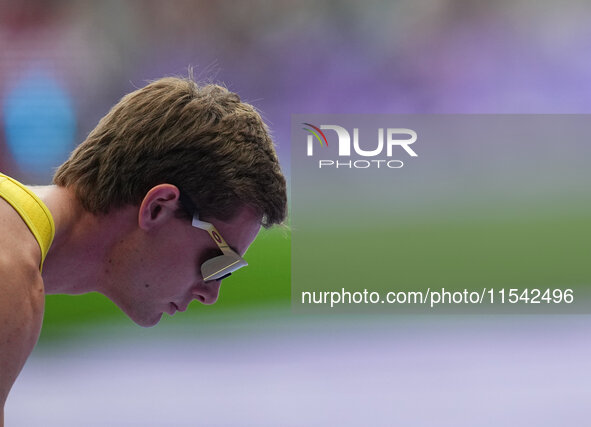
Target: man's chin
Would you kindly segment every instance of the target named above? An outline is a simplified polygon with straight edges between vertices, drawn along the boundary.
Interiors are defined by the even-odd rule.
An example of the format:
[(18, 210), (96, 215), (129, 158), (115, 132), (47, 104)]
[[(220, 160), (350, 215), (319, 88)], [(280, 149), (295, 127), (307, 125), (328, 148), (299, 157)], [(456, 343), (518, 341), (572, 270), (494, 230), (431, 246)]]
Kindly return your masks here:
[[(136, 324), (142, 327), (152, 327), (159, 323), (163, 315), (163, 312), (156, 313), (148, 311), (148, 306), (139, 303), (131, 304), (124, 303), (122, 298), (118, 298), (105, 294), (112, 302)], [(145, 308), (145, 311), (140, 309)]]
[(162, 317), (163, 313), (158, 314), (151, 317), (145, 316), (140, 318), (140, 317), (135, 316), (128, 314), (128, 315), (133, 322), (142, 327), (147, 327), (145, 328), (156, 326), (154, 325), (158, 324)]

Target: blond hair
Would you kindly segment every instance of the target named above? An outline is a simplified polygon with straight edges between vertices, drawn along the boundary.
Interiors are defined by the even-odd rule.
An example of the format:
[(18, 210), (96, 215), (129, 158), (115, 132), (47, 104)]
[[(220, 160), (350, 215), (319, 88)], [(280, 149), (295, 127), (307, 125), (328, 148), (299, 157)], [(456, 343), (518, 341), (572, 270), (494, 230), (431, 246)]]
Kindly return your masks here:
[(222, 219), (231, 219), (241, 205), (250, 205), (262, 215), (262, 225), (266, 227), (283, 222), (286, 215), (286, 185), (268, 129), (255, 109), (250, 105), (241, 101), (238, 95), (220, 86), (212, 84), (201, 86), (190, 79), (168, 77), (160, 79), (123, 97), (100, 121), (84, 142), (75, 149), (68, 160), (59, 167), (54, 177), (54, 183), (60, 186), (73, 188), (78, 199), (85, 209), (96, 214), (106, 214), (112, 209), (129, 205), (139, 205), (148, 191), (157, 184), (166, 183), (178, 186), (192, 199), (202, 215)]

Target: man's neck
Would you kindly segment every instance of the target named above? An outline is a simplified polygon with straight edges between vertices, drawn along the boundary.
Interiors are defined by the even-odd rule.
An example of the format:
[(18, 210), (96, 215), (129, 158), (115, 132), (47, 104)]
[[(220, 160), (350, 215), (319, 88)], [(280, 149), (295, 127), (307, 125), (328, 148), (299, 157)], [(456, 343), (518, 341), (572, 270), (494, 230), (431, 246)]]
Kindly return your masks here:
[(102, 290), (102, 281), (105, 271), (105, 261), (121, 230), (120, 223), (122, 218), (122, 214), (95, 215), (85, 210), (80, 204), (71, 189), (57, 186), (30, 187), (41, 199), (46, 205), (52, 214), (55, 224), (55, 235), (54, 240), (44, 263), (42, 275), (46, 294), (79, 294)]

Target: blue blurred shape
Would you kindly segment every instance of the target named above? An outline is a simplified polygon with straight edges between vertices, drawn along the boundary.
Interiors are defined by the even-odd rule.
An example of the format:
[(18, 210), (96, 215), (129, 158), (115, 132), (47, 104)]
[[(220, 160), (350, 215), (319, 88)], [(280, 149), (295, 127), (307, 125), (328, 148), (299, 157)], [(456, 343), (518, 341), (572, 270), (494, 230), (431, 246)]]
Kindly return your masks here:
[(24, 172), (37, 177), (51, 177), (51, 169), (57, 166), (66, 159), (74, 141), (76, 126), (76, 120), (69, 95), (47, 71), (37, 69), (28, 73), (12, 87), (8, 91), (5, 97), (3, 105), (7, 146), (20, 169)]

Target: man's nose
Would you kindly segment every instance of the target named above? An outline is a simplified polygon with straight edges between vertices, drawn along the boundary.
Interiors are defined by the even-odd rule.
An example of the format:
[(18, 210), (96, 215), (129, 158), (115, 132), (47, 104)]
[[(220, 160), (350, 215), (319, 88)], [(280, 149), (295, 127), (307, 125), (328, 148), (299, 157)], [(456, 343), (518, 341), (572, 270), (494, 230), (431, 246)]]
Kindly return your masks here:
[(221, 280), (216, 280), (214, 281), (202, 282), (196, 289), (193, 293), (194, 298), (198, 300), (202, 303), (207, 305), (214, 304), (217, 300), (219, 295), (219, 291), (221, 284)]

